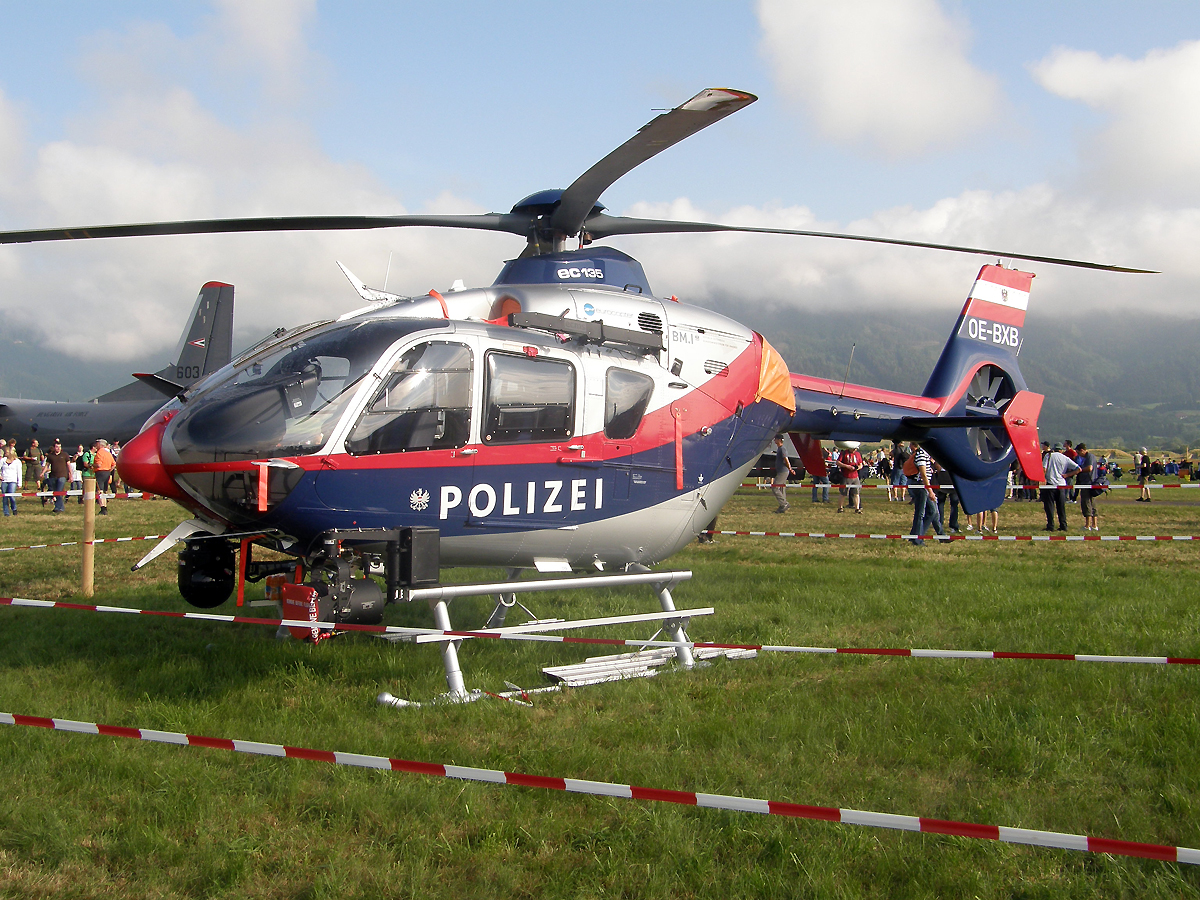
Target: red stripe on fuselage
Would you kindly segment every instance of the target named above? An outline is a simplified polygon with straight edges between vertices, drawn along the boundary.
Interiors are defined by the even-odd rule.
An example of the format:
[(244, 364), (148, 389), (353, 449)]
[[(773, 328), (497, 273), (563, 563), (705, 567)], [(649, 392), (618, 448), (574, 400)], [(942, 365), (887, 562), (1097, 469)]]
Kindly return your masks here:
[[(617, 441), (606, 438), (602, 432), (576, 436), (549, 443), (529, 443), (498, 445), (481, 443), (455, 449), (414, 451), (363, 456), (338, 453), (288, 457), (280, 457), (307, 471), (393, 469), (399, 467), (416, 469), (469, 465), (569, 464), (603, 460), (673, 445), (677, 441), (675, 411), (678, 411), (680, 432), (683, 437), (691, 436), (706, 427), (713, 427), (736, 413), (738, 405), (750, 406), (757, 392), (761, 354), (761, 338), (756, 334), (753, 341), (728, 366), (726, 375), (714, 375), (702, 384), (668, 399), (661, 407), (646, 413), (633, 438)], [(265, 461), (261, 460), (203, 463), (164, 466), (171, 475), (202, 472), (251, 471)], [(464, 456), (464, 450), (476, 451)]]

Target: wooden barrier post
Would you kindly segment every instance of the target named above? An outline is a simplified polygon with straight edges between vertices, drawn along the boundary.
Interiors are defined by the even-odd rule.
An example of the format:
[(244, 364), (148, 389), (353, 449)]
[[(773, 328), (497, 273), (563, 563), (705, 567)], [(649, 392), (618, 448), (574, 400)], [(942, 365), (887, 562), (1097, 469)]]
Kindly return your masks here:
[(92, 597), (94, 593), (94, 550), (96, 507), (96, 480), (94, 476), (86, 476), (83, 480), (83, 532), (81, 592), (84, 597)]

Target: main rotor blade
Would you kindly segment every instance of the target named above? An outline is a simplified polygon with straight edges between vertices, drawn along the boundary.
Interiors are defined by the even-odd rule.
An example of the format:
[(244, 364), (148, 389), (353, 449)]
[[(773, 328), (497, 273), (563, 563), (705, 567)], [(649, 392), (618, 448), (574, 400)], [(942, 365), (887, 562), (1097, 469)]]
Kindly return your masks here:
[(594, 165), (570, 185), (562, 194), (559, 205), (552, 214), (549, 225), (555, 231), (568, 236), (576, 235), (604, 190), (629, 171), (662, 151), (757, 100), (757, 96), (742, 91), (715, 88), (704, 90), (683, 104), (657, 117), (640, 129), (637, 134)]
[(806, 236), (942, 250), (1116, 272), (1143, 274), (1160, 274), (1155, 270), (1147, 270), (1062, 258), (926, 242), (839, 233), (743, 226), (732, 226), (709, 223), (646, 219), (609, 215), (599, 212), (584, 223), (583, 230), (595, 240), (618, 235), (647, 234), (733, 232)]
[(267, 217), (199, 220), (0, 232), (0, 244), (5, 244), (155, 235), (306, 231), (325, 230), (358, 230), (413, 226), (447, 227), (499, 231), (525, 236), (533, 223), (530, 215), (490, 213), (479, 215), (330, 216)]

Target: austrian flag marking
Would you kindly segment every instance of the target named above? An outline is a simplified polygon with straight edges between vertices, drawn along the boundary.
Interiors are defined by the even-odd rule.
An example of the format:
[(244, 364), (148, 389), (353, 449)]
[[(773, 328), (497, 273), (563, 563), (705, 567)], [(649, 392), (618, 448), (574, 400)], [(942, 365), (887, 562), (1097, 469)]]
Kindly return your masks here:
[(985, 343), (1015, 349), (1020, 346), (1022, 328), (1028, 304), (1032, 274), (992, 265), (982, 267), (963, 308), (959, 334)]

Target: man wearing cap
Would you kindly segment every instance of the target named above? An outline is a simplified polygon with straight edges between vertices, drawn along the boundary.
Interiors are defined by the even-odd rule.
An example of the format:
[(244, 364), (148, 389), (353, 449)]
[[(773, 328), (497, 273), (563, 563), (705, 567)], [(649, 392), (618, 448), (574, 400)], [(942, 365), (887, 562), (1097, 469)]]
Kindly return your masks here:
[(1051, 450), (1043, 454), (1043, 466), (1047, 477), (1041, 492), (1041, 496), (1047, 521), (1046, 531), (1054, 531), (1054, 514), (1057, 510), (1058, 531), (1067, 531), (1066, 516), (1066, 506), (1067, 476), (1080, 472), (1080, 468), (1062, 453), (1063, 447), (1061, 443), (1055, 443)]

